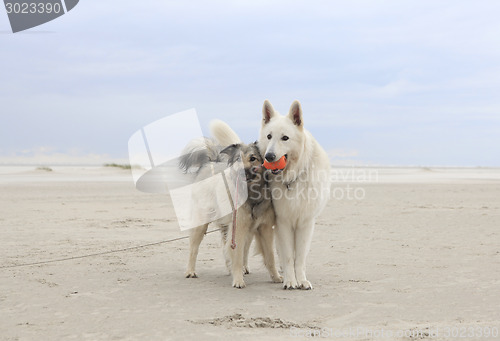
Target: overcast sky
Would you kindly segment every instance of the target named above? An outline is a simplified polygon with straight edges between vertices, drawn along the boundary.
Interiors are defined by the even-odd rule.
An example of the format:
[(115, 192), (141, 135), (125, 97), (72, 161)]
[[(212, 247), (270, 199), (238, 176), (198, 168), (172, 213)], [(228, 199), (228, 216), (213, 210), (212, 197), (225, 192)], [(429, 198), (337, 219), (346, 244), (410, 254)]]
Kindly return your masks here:
[(46, 164), (64, 162), (100, 163), (116, 159), (127, 159), (127, 139), (144, 125), (170, 114), (192, 108), (196, 109), (205, 133), (212, 118), (224, 119), (248, 142), (257, 139), (263, 100), (268, 98), (279, 112), (286, 113), (293, 99), (299, 99), (303, 107), (305, 124), (329, 153), (333, 163), (348, 164), (473, 166), (500, 166), (500, 1), (225, 1), (96, 1), (82, 0), (71, 12), (51, 22), (25, 32), (12, 35), (5, 10), (0, 9), (0, 164), (35, 160)]

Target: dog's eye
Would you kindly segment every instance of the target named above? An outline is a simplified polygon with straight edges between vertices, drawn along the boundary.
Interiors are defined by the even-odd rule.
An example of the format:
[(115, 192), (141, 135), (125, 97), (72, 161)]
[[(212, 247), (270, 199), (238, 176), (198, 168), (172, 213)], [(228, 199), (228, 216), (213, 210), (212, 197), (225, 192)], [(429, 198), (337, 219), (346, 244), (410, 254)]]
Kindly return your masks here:
[(268, 140), (270, 140), (272, 137), (272, 135), (270, 134), (267, 135)]
[(251, 162), (253, 162), (257, 159), (253, 156), (251, 156), (249, 160)]
[(281, 139), (284, 141), (290, 140), (289, 139), (289, 137), (285, 135), (285, 137), (284, 135)]

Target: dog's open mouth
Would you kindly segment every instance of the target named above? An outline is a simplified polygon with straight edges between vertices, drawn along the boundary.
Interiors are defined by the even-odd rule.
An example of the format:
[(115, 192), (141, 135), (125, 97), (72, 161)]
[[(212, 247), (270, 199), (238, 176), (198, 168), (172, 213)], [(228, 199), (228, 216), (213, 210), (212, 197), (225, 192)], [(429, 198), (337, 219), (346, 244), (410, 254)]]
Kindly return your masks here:
[(280, 173), (286, 168), (287, 162), (287, 154), (285, 154), (284, 157), (284, 164), (283, 168), (280, 168), (272, 169), (271, 172), (273, 175), (276, 175)]

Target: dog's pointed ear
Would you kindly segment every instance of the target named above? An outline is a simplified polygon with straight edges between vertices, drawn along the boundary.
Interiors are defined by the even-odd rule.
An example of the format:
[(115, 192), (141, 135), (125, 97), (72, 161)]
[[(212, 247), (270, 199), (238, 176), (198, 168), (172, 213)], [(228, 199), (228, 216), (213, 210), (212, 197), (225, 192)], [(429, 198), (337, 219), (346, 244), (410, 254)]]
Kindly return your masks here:
[(241, 145), (239, 144), (233, 144), (223, 149), (220, 153), (223, 154), (227, 154), (229, 158), (228, 160), (228, 164), (231, 165), (238, 159)]
[(269, 100), (266, 99), (264, 102), (263, 109), (263, 121), (262, 125), (269, 123), (269, 122), (275, 115), (275, 111), (272, 105)]
[(299, 101), (295, 100), (292, 104), (290, 108), (288, 116), (292, 121), (295, 125), (302, 129), (303, 127), (303, 117), (301, 105)]

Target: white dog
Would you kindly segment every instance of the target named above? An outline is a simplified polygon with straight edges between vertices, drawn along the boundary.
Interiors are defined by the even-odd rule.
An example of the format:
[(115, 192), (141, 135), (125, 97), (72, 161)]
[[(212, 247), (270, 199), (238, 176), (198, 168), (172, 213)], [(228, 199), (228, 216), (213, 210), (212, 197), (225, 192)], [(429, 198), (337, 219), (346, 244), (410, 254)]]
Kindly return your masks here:
[(316, 218), (323, 210), (329, 198), (330, 188), (330, 165), (328, 156), (321, 146), (304, 127), (302, 108), (298, 101), (293, 102), (287, 116), (283, 116), (276, 112), (270, 102), (266, 100), (263, 106), (263, 118), (258, 145), (261, 153), (269, 163), (276, 165), (279, 169), (270, 167), (272, 197), (276, 215), (276, 223), (277, 249), (284, 275), (283, 288), (288, 289), (312, 289), (311, 283), (307, 280), (305, 268), (306, 257), (309, 251)]

